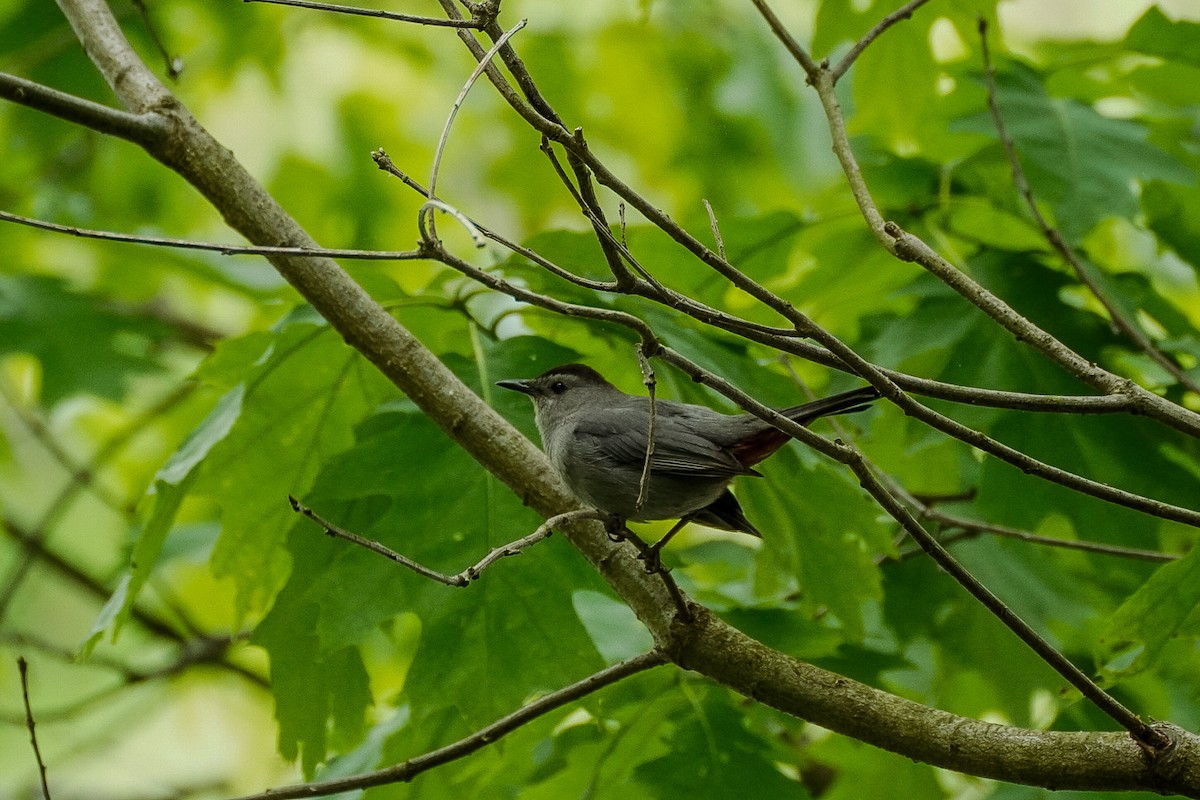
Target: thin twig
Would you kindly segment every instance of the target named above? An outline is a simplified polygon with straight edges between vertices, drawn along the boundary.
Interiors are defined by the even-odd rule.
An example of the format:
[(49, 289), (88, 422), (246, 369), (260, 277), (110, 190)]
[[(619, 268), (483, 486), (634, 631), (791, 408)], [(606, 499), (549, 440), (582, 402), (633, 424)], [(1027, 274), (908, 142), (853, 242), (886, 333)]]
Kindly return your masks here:
[(776, 36), (809, 77), (810, 82), (820, 68), (804, 47), (795, 39), (787, 28), (764, 0), (750, 0), (754, 5)]
[(550, 536), (555, 528), (568, 524), (589, 519), (600, 520), (604, 519), (604, 515), (592, 509), (578, 509), (553, 516), (544, 521), (534, 532), (511, 543), (494, 548), (478, 562), (457, 575), (471, 581), (476, 580), (483, 571), (501, 558), (516, 555), (528, 547)]
[(666, 663), (667, 657), (656, 649), (601, 670), (578, 682), (537, 699), (527, 705), (466, 737), (446, 746), (381, 770), (360, 775), (273, 789), (259, 794), (244, 796), (236, 800), (290, 800), (294, 798), (310, 798), (389, 784), (411, 781), (416, 776), (432, 768), (457, 760), (485, 747), (507, 734), (563, 706), (626, 678)]
[(305, 0), (243, 0), (248, 3), (261, 3), (291, 6), (354, 15), (371, 17), (422, 25), (474, 29), (480, 29), (484, 23), (480, 20), (472, 19), (453, 19), (406, 14)]
[[(909, 491), (892, 476), (863, 455), (865, 462), (890, 491), (914, 509), (919, 518), (937, 523), (944, 529), (955, 529), (963, 531), (959, 536), (940, 536), (941, 544), (947, 545), (960, 539), (988, 534), (1025, 541), (1032, 544), (1146, 561), (1165, 562), (1176, 560), (1177, 556), (1149, 550), (1111, 545), (1085, 540), (1070, 540), (1039, 535), (1028, 531), (979, 521), (944, 511), (934, 502)], [(939, 502), (960, 502), (974, 498), (976, 493), (972, 489), (957, 496), (938, 498)]]
[(59, 224), (27, 217), (0, 210), (0, 221), (10, 222), (35, 228), (84, 238), (135, 244), (215, 252), (225, 255), (278, 255), (319, 256), (360, 260), (412, 260), (424, 257), (419, 250), (399, 251), (387, 251), (352, 249), (332, 249), (309, 247), (237, 245), (103, 231)]
[(138, 114), (111, 108), (7, 73), (0, 72), (0, 97), (49, 114), (64, 120), (82, 125), (93, 130), (139, 144), (146, 144), (165, 137), (169, 131), (167, 121), (162, 115), (153, 113)]
[(631, 254), (625, 244), (624, 204), (620, 207), (622, 239), (618, 241), (612, 234), (605, 220), (599, 213), (598, 204), (590, 203), (575, 185), (562, 166), (548, 138), (543, 136), (539, 147), (550, 161), (555, 172), (582, 212), (590, 221), (614, 276), (618, 291), (634, 291), (638, 286), (637, 278), (623, 266), (622, 255), (634, 272), (660, 292), (666, 290)]
[(39, 770), (42, 789), (45, 800), (51, 800), (51, 795), (48, 785), (46, 767), (42, 757), (35, 730), (35, 722), (29, 694), (28, 681), (28, 665), (23, 656), (19, 656), (17, 660), (19, 671), (26, 717), (26, 723), (29, 733), (32, 747)]
[(987, 32), (988, 26), (985, 18), (980, 17), (978, 24), (988, 103), (997, 133), (1010, 164), (1014, 184), (1021, 195), (1032, 217), (1044, 236), (1054, 249), (1071, 267), (1079, 280), (1101, 304), (1118, 330), (1126, 336), (1144, 353), (1190, 391), (1200, 393), (1200, 385), (1184, 372), (1175, 361), (1162, 352), (1134, 320), (1130, 319), (1094, 277), (1072, 247), (1068, 245), (1058, 229), (1050, 223), (1041, 212), (1021, 164), (1021, 160), (1014, 141), (1008, 131), (999, 105), (994, 66), (991, 57)]
[[(472, 229), (514, 253), (525, 258), (562, 279), (579, 286), (597, 291), (610, 292), (617, 291), (619, 287), (613, 282), (591, 280), (575, 274), (526, 247), (506, 237), (468, 217)], [(397, 178), (414, 191), (428, 199), (428, 192), (426, 188), (397, 167), (385, 151), (381, 148), (371, 152), (371, 156), (379, 168)]]
[(978, 522), (967, 518), (936, 511), (922, 515), (942, 525), (944, 529), (959, 530), (959, 534), (944, 536), (939, 539), (945, 546), (961, 539), (974, 538), (984, 533), (1018, 540), (1037, 545), (1092, 553), (1134, 560), (1162, 563), (1178, 560), (1179, 556), (1156, 551), (1105, 544), (1086, 540), (1069, 540), (1035, 534), (1028, 531), (987, 523)]
[(144, 26), (149, 34), (154, 45), (163, 59), (168, 76), (173, 80), (177, 80), (184, 68), (184, 62), (180, 57), (172, 57), (158, 31), (158, 28), (151, 19), (144, 0), (130, 0), (141, 18)]
[[(437, 202), (436, 186), (442, 157), (455, 119), (468, 94), (475, 83), (489, 65), (501, 47), (513, 36), (526, 26), (527, 20), (523, 19), (501, 36), (478, 63), (462, 87), (452, 106), (445, 123), (434, 154), (428, 190), (429, 199), (422, 210)], [(429, 216), (427, 240), (436, 241), (436, 226), (432, 215)], [(460, 216), (459, 221), (469, 225), (464, 216)]]
[(836, 83), (871, 43), (883, 33), (898, 22), (911, 18), (913, 12), (930, 0), (911, 0), (906, 5), (883, 18), (864, 35), (831, 70), (832, 80)]
[(640, 513), (648, 497), (656, 442), (656, 423), (657, 413), (656, 390), (656, 378), (647, 353), (640, 342), (636, 349), (643, 378), (643, 382), (647, 390), (649, 402), (649, 414), (646, 449), (637, 498), (635, 505), (635, 512)]
[(292, 509), (321, 526), (327, 535), (347, 541), (376, 553), (423, 576), (448, 586), (465, 587), (478, 578), (485, 569), (504, 557), (518, 554), (526, 548), (550, 536), (556, 526), (587, 519), (605, 519), (602, 514), (592, 509), (577, 509), (550, 517), (532, 533), (511, 543), (494, 548), (478, 562), (456, 574), (445, 574), (424, 566), (376, 541), (339, 527), (321, 517), (290, 494), (288, 499)]

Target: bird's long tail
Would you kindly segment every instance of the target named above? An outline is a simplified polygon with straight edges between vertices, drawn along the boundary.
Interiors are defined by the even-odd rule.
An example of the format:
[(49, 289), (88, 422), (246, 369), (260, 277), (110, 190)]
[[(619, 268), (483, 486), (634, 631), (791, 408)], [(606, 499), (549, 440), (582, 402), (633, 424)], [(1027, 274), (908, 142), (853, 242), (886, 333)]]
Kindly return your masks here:
[(880, 397), (879, 391), (872, 387), (859, 388), (779, 411), (780, 413), (805, 427), (821, 417), (852, 413), (863, 410), (872, 402)]
[[(864, 409), (873, 401), (881, 397), (874, 387), (864, 387), (789, 408), (781, 409), (780, 413), (805, 427), (821, 417), (857, 412)], [(764, 425), (759, 432), (740, 441), (733, 449), (734, 454), (745, 467), (750, 468), (772, 454), (789, 439), (788, 435), (770, 425)]]

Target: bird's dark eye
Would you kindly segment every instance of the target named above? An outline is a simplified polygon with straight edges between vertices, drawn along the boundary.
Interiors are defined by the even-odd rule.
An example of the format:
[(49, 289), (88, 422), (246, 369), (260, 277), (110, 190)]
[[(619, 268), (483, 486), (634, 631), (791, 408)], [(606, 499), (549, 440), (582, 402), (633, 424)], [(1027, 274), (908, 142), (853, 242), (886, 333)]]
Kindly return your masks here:
[(562, 381), (555, 381), (550, 387), (552, 392), (556, 394), (561, 394), (566, 391), (566, 384)]

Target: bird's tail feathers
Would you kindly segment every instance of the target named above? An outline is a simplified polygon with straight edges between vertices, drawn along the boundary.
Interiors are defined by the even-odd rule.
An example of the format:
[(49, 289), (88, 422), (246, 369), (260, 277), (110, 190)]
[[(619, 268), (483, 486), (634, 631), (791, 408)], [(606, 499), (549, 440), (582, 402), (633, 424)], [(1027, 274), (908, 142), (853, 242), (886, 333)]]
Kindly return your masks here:
[(880, 397), (880, 393), (873, 387), (868, 386), (834, 395), (790, 408), (782, 409), (780, 413), (798, 423), (805, 426), (822, 417), (858, 412), (868, 407), (872, 402)]

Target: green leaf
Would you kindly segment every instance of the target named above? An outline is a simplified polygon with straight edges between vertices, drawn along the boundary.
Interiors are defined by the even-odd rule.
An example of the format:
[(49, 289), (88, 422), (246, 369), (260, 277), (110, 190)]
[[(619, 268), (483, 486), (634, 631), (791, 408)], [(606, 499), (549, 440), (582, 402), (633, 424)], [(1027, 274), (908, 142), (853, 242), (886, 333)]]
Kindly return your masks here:
[(244, 386), (238, 385), (220, 398), (209, 415), (189, 436), (156, 475), (149, 493), (149, 510), (146, 521), (134, 544), (128, 573), (122, 579), (116, 592), (102, 610), (89, 635), (85, 648), (88, 652), (98, 641), (101, 634), (111, 626), (114, 642), (122, 625), (129, 617), (140, 593), (156, 566), (181, 504), (192, 488), (196, 475), (195, 469), (218, 443), (226, 437), (242, 413)]
[(857, 483), (838, 467), (830, 466), (795, 444), (785, 448), (759, 467), (766, 480), (742, 480), (736, 490), (749, 516), (763, 532), (765, 545), (759, 555), (757, 578), (760, 596), (777, 597), (799, 592), (807, 612), (814, 615), (829, 611), (838, 621), (847, 640), (861, 640), (864, 634), (863, 606), (866, 601), (880, 598), (879, 574), (873, 556), (892, 547)]
[(647, 788), (653, 797), (702, 797), (717, 800), (744, 800), (749, 786), (757, 796), (803, 798), (809, 795), (800, 783), (784, 775), (777, 765), (787, 757), (767, 740), (748, 729), (742, 709), (732, 702), (728, 692), (715, 688), (695, 690), (700, 696), (690, 704), (678, 707), (668, 718), (673, 725), (663, 734), (669, 749), (667, 754), (638, 766), (635, 772), (637, 780)]
[(294, 520), (286, 497), (305, 494), (322, 463), (352, 444), (352, 427), (395, 389), (328, 327), (298, 321), (283, 325), (265, 357), (259, 356), (257, 344), (242, 354), (251, 361), (246, 364), (243, 410), (226, 436), (208, 454), (194, 492), (212, 500), (221, 509), (222, 531), (211, 560), (216, 576), (233, 578), (238, 588), (238, 609), (241, 614), (263, 611), (286, 577), (289, 559), (284, 548), (284, 533)]
[[(413, 723), (394, 734), (409, 752), (419, 752), (489, 722), (521, 704), (530, 693), (556, 689), (604, 663), (572, 604), (575, 592), (595, 593), (603, 587), (597, 576), (563, 539), (556, 535), (514, 558), (501, 560), (465, 589), (433, 582), (371, 552), (321, 535), (318, 526), (292, 516), (286, 551), (292, 564), (290, 577), (253, 638), (270, 652), (273, 674), (306, 687), (304, 693), (277, 692), (276, 699), (285, 754), (303, 753), (306, 761), (321, 762), (328, 746), (322, 721), (336, 708), (332, 689), (321, 689), (323, 659), (344, 649), (362, 647), (401, 614), (415, 619), (418, 639), (401, 644), (411, 660), (401, 696), (391, 701), (410, 707)], [(430, 568), (456, 574), (490, 551), (531, 532), (541, 521), (424, 416), (398, 404), (371, 415), (356, 428), (354, 446), (326, 460), (304, 502), (334, 524), (377, 540)], [(458, 359), (447, 360), (478, 386), (482, 373), (490, 379), (523, 374), (561, 356), (562, 349), (531, 336), (482, 346), (487, 368)], [(434, 721), (454, 709), (450, 732)], [(632, 643), (644, 640), (634, 627)]]
[(606, 594), (589, 591), (579, 591), (574, 593), (572, 598), (575, 611), (605, 662), (615, 662), (635, 656), (653, 648), (653, 639), (628, 606)]
[(67, 397), (84, 392), (115, 400), (123, 396), (130, 381), (136, 376), (163, 371), (153, 352), (156, 345), (171, 335), (171, 329), (164, 324), (112, 309), (105, 298), (72, 290), (66, 281), (58, 278), (22, 275), (0, 275), (0, 355), (29, 352), (41, 363), (42, 396), (47, 405), (52, 405)]
[(1107, 619), (1096, 646), (1095, 655), (1104, 676), (1110, 680), (1126, 678), (1140, 673), (1153, 666), (1165, 646), (1178, 635), (1185, 622), (1194, 615), (1200, 602), (1200, 548), (1193, 548), (1190, 552), (1178, 560), (1163, 565)]
[(1193, 187), (1181, 187), (1154, 181), (1147, 186), (1143, 194), (1143, 202), (1149, 226), (1165, 243), (1171, 247), (1196, 270), (1200, 270), (1200, 193)]
[(1185, 62), (1200, 67), (1200, 53), (1197, 52), (1196, 43), (1200, 38), (1200, 23), (1186, 20), (1170, 20), (1157, 5), (1151, 5), (1126, 34), (1125, 45), (1128, 49), (1160, 57), (1169, 61)]
[[(1135, 122), (1104, 117), (1092, 107), (1073, 100), (1051, 97), (1038, 74), (1026, 67), (1013, 63), (1008, 71), (997, 74), (997, 100), (1008, 132), (1014, 141), (1034, 196), (1055, 208), (1055, 222), (1069, 240), (1076, 240), (1106, 216), (1130, 216), (1137, 211), (1136, 183), (1157, 179), (1183, 184), (1194, 181), (1194, 172), (1149, 142), (1146, 127)], [(953, 123), (955, 129), (996, 135), (990, 114), (980, 113)], [(1000, 157), (998, 149), (992, 155)]]
[[(275, 716), (279, 724), (279, 753), (290, 760), (300, 757), (305, 774), (311, 777), (319, 764), (325, 761), (329, 741), (332, 737), (348, 750), (357, 744), (365, 732), (365, 715), (372, 701), (368, 678), (357, 649), (346, 646), (333, 651), (324, 651), (313, 633), (279, 624), (286, 616), (269, 616), (256, 630), (254, 640), (272, 653), (271, 675), (272, 689), (277, 699)], [(315, 615), (318, 608), (315, 604), (306, 604), (294, 612)]]

